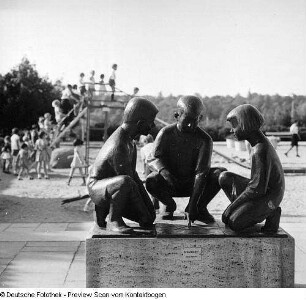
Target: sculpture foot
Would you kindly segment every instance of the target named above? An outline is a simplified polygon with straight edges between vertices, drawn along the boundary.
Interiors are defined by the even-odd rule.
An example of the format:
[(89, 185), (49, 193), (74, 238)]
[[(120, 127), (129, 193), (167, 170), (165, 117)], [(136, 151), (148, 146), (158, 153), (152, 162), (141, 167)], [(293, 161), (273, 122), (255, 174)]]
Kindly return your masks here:
[(106, 221), (102, 222), (104, 221), (100, 222), (102, 221), (97, 222), (95, 219), (95, 223), (99, 226), (98, 227), (105, 229), (107, 226), (107, 222)]
[(166, 212), (162, 215), (161, 219), (164, 220), (173, 220), (173, 212)]
[(117, 233), (126, 234), (130, 234), (134, 233), (133, 229), (127, 226), (122, 220), (122, 222), (116, 221), (111, 222), (107, 223), (107, 227), (106, 225), (107, 230), (112, 231)]
[(151, 223), (139, 223), (140, 228), (136, 228), (133, 230), (137, 233), (142, 234), (146, 234), (146, 235), (150, 234), (154, 234), (155, 232), (155, 225)]
[(195, 219), (199, 221), (207, 224), (215, 222), (215, 220), (213, 216), (209, 213), (207, 209), (206, 209), (200, 213), (197, 217), (197, 218)]
[(273, 214), (272, 214), (268, 217), (267, 218), (265, 224), (261, 229), (262, 232), (269, 233), (275, 233), (278, 231), (280, 220), (281, 212), (281, 208), (279, 207), (277, 207)]
[(155, 225), (151, 223), (139, 223), (139, 225), (142, 229), (149, 230), (153, 230), (155, 229)]
[(107, 225), (107, 222), (99, 217), (97, 215), (95, 211), (93, 214), (95, 223), (101, 228), (104, 228), (105, 229)]

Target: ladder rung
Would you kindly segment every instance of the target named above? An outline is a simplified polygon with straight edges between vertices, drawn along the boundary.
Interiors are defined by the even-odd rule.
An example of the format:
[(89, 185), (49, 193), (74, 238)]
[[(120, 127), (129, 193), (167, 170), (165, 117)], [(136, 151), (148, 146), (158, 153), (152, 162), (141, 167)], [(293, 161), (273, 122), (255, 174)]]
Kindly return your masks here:
[(101, 105), (99, 106), (91, 105), (87, 106), (90, 108), (104, 108), (106, 107)]

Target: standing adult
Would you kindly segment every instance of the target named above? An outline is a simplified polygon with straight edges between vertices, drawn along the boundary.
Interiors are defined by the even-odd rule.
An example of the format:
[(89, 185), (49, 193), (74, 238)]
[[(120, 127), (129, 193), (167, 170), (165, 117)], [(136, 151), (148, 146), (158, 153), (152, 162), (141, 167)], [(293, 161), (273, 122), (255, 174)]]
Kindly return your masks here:
[(11, 142), (12, 160), (12, 166), (14, 175), (16, 176), (18, 175), (17, 170), (17, 156), (19, 152), (21, 144), (20, 143), (20, 138), (18, 134), (19, 131), (18, 128), (13, 128), (12, 131)]
[(288, 154), (295, 146), (296, 148), (296, 156), (299, 157), (300, 157), (298, 153), (298, 141), (300, 140), (299, 129), (299, 121), (297, 120), (295, 120), (293, 124), (292, 124), (290, 128), (290, 132), (292, 136), (291, 137), (291, 146), (287, 152), (285, 152), (285, 155), (288, 156)]

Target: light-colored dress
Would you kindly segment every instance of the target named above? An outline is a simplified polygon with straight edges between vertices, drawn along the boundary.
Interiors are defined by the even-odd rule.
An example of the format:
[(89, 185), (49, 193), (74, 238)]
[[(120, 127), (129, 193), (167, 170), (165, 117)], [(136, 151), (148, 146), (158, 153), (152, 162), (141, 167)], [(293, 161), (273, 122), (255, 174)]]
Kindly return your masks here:
[(83, 167), (85, 166), (84, 155), (82, 146), (75, 146), (74, 149), (74, 155), (73, 159), (71, 163), (71, 167), (74, 168), (78, 168)]
[(18, 154), (19, 158), (19, 167), (28, 169), (29, 161), (29, 155), (28, 151), (24, 150), (25, 149), (20, 149)]
[(44, 140), (39, 138), (36, 142), (35, 145), (36, 153), (36, 157), (35, 161), (38, 162), (46, 162), (50, 160), (50, 157), (48, 151), (48, 145), (47, 141)]

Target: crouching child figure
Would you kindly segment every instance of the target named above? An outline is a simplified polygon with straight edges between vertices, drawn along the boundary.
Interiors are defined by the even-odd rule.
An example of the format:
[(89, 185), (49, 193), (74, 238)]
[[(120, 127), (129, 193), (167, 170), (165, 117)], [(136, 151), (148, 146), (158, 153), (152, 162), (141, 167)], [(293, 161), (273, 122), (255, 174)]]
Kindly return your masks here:
[[(88, 191), (91, 198), (95, 205), (95, 220), (98, 226), (113, 231), (121, 233), (133, 233), (133, 229), (127, 226), (122, 218), (123, 217), (136, 222), (142, 227), (151, 228), (155, 219), (155, 211), (152, 202), (143, 185), (136, 171), (136, 145), (134, 141), (140, 134), (147, 135), (154, 125), (154, 120), (158, 111), (154, 104), (144, 98), (134, 98), (129, 101), (124, 112), (122, 125), (111, 135), (102, 147), (95, 161), (90, 169), (87, 184)], [(108, 215), (108, 223), (105, 222)]]
[(264, 135), (260, 129), (264, 122), (263, 118), (259, 111), (253, 106), (248, 104), (244, 104), (237, 107), (228, 114), (227, 119), (231, 125), (233, 134), (237, 140), (247, 140), (251, 145), (253, 149), (253, 153), (251, 156), (251, 178), (249, 179), (227, 171), (220, 174), (219, 181), (221, 187), (231, 202), (222, 215), (222, 221), (234, 231), (241, 231), (265, 220), (265, 224), (262, 228), (263, 232), (275, 233), (278, 229), (280, 220), (281, 210), (279, 206), (283, 198), (285, 187), (284, 172), (278, 156), (274, 148), (268, 139)]

